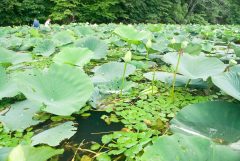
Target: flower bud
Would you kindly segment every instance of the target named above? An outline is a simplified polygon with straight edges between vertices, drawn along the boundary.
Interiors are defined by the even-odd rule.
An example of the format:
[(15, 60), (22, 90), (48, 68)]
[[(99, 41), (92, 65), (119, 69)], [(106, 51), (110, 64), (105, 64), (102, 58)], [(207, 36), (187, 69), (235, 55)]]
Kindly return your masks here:
[(176, 43), (176, 39), (174, 37), (171, 41), (171, 44), (175, 44)]
[(239, 64), (233, 59), (232, 59), (230, 60), (229, 61), (229, 65), (232, 66)]
[(123, 59), (124, 61), (128, 63), (129, 62), (130, 62), (132, 58), (132, 54), (131, 51), (128, 51), (125, 55)]
[(148, 48), (151, 48), (152, 46), (152, 41), (149, 39), (146, 44), (147, 49)]
[(183, 41), (181, 46), (182, 48), (186, 48), (188, 46), (188, 42), (187, 41)]

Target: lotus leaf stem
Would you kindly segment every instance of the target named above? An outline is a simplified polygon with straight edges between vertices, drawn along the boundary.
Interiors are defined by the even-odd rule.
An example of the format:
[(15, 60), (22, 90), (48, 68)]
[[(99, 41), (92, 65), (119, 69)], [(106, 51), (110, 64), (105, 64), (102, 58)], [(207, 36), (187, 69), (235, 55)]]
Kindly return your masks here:
[(175, 89), (176, 77), (180, 62), (181, 56), (183, 52), (182, 49), (178, 52), (178, 58), (176, 68), (174, 72), (173, 82), (172, 85), (172, 90), (171, 92), (172, 98), (173, 101), (175, 97), (175, 92), (174, 94)]
[(127, 65), (127, 62), (125, 62), (124, 66), (124, 70), (122, 78), (122, 82), (121, 87), (120, 96), (122, 96), (122, 93), (124, 85), (125, 77)]
[(152, 80), (152, 95), (154, 91), (154, 85), (155, 77), (155, 73), (156, 71), (154, 66), (153, 74), (152, 77), (153, 75)]
[(185, 88), (187, 88), (191, 81), (191, 79), (189, 79), (185, 86)]

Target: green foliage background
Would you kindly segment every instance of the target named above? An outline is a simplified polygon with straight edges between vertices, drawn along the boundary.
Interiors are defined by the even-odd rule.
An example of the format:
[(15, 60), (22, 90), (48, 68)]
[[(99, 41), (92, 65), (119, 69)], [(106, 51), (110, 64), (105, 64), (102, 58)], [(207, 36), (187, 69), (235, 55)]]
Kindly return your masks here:
[(107, 23), (113, 22), (136, 23), (166, 23), (181, 24), (192, 23), (205, 24), (209, 23), (214, 24), (240, 24), (240, 0), (134, 0), (136, 1), (130, 0), (1, 0), (0, 7), (0, 26), (31, 24), (35, 17), (39, 19), (42, 24), (49, 16), (56, 23), (63, 24), (73, 22)]

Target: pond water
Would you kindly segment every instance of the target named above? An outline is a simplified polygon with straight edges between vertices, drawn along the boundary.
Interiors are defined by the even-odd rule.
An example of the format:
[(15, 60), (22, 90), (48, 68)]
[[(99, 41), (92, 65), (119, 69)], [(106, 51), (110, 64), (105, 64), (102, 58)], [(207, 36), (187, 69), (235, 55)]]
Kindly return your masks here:
[[(73, 144), (77, 144), (78, 145), (84, 141), (85, 142), (96, 142), (101, 143), (101, 140), (102, 136), (112, 132), (113, 131), (120, 131), (123, 127), (124, 126), (120, 123), (113, 123), (109, 125), (106, 124), (104, 120), (101, 119), (101, 116), (104, 115), (109, 115), (108, 113), (99, 111), (91, 111), (91, 116), (90, 116), (87, 118), (82, 117), (80, 116), (76, 116), (76, 121), (78, 124), (78, 130), (76, 134), (67, 141), (68, 142), (70, 142), (73, 146)], [(72, 158), (74, 154), (75, 153), (71, 150), (65, 150), (64, 154), (61, 156), (59, 160), (62, 161), (71, 161)], [(90, 147), (86, 147), (84, 148), (88, 148)]]

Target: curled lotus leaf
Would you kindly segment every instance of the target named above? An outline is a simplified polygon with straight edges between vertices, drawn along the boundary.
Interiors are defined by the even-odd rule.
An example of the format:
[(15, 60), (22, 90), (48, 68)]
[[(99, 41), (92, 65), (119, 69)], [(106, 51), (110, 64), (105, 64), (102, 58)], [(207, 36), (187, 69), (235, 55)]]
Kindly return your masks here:
[[(201, 56), (192, 56), (188, 54), (184, 53), (181, 57), (179, 67), (177, 72), (181, 74), (182, 74), (190, 79), (196, 79), (201, 78), (204, 80), (211, 76), (217, 75), (223, 72), (227, 66), (221, 61), (217, 58), (213, 57), (208, 57), (200, 55)], [(177, 61), (178, 57), (177, 53), (168, 53), (163, 56), (163, 61), (164, 61), (169, 64), (173, 65), (173, 66), (175, 69), (177, 65)]]

